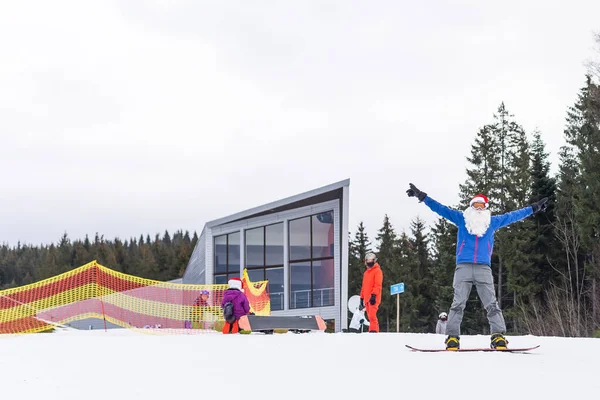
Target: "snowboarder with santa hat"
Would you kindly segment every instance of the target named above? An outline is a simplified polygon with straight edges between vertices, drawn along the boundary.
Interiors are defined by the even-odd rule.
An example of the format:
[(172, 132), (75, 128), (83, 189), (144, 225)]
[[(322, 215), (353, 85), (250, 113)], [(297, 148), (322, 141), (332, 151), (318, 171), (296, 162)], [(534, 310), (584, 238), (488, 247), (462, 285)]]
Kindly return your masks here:
[(497, 302), (493, 277), (491, 269), (491, 259), (494, 243), (494, 231), (513, 223), (521, 220), (535, 213), (546, 209), (548, 198), (544, 198), (527, 207), (500, 215), (491, 215), (488, 198), (482, 194), (478, 194), (471, 199), (469, 207), (463, 211), (454, 210), (439, 203), (417, 188), (411, 183), (407, 191), (408, 197), (417, 197), (420, 202), (424, 202), (429, 208), (458, 227), (456, 254), (456, 266), (453, 282), (453, 288), (454, 296), (447, 322), (446, 332), (447, 336), (445, 343), (448, 350), (459, 350), (460, 330), (465, 305), (474, 284), (480, 299), (487, 312), (487, 317), (490, 324), (491, 338), (491, 348), (505, 349), (508, 343), (505, 337), (506, 327), (502, 312)]
[(250, 309), (249, 302), (246, 296), (243, 292), (241, 278), (230, 278), (228, 282), (229, 288), (224, 293), (223, 299), (221, 303), (223, 310), (225, 322), (222, 332), (225, 334), (235, 333), (239, 333), (239, 320), (241, 317), (250, 313)]

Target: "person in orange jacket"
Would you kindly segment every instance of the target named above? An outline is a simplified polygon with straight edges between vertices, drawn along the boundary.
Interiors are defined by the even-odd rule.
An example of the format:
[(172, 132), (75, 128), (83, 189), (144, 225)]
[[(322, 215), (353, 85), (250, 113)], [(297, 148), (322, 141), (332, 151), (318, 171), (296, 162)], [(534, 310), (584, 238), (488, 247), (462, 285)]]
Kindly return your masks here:
[[(360, 301), (359, 310), (362, 310), (366, 308), (366, 313), (370, 324), (369, 329), (369, 333), (379, 332), (379, 326), (376, 314), (381, 301), (383, 274), (376, 257), (374, 253), (368, 253), (365, 258), (366, 269), (364, 273), (360, 295)], [(365, 303), (365, 298), (368, 301)]]

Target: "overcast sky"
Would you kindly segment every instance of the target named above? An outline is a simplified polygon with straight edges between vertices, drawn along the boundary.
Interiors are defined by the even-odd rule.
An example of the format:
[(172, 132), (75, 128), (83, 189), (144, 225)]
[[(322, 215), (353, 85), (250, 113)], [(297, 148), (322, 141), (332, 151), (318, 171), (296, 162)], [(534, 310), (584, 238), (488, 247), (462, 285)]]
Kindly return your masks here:
[(417, 215), (431, 224), (436, 218), (425, 206), (405, 196), (409, 181), (445, 204), (458, 202), (458, 185), (465, 180), (466, 157), (478, 128), (492, 121), (493, 114), (502, 100), (529, 133), (539, 127), (555, 163), (562, 138), (566, 108), (573, 103), (585, 79), (585, 61), (594, 55), (593, 33), (600, 30), (600, 1), (347, 1), (67, 1), (3, 1), (0, 7), (0, 242), (16, 245), (18, 241), (35, 244), (57, 242), (65, 230), (73, 240), (98, 232), (111, 239), (184, 230), (200, 232), (207, 221), (349, 178), (350, 184), (350, 227), (353, 232), (361, 219), (373, 236), (387, 212), (398, 231), (406, 230)]

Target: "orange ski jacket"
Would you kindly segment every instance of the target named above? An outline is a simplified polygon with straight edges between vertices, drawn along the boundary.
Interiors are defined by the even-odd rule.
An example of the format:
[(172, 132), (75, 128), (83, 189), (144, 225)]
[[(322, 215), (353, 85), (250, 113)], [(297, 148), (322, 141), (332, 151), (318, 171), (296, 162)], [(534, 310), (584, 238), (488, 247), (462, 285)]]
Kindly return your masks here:
[(372, 293), (376, 295), (376, 302), (375, 307), (378, 307), (381, 302), (383, 275), (382, 270), (377, 262), (373, 267), (366, 269), (363, 275), (362, 288), (361, 287), (360, 298), (363, 299), (365, 306), (370, 305), (369, 302)]

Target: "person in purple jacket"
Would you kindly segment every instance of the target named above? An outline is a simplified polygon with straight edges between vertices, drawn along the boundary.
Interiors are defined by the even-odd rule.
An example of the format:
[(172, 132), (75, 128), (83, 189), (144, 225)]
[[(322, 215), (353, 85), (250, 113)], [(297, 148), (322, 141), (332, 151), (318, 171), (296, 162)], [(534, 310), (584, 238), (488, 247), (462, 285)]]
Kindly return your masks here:
[(229, 288), (224, 293), (223, 299), (221, 303), (223, 310), (225, 322), (222, 332), (225, 334), (235, 333), (239, 333), (239, 320), (241, 317), (250, 313), (250, 309), (249, 302), (246, 296), (243, 292), (242, 286), (242, 282), (240, 278), (231, 278), (228, 282)]
[(480, 299), (487, 312), (487, 317), (490, 324), (491, 340), (491, 347), (497, 349), (505, 349), (508, 342), (504, 336), (506, 328), (502, 312), (497, 302), (493, 277), (491, 269), (491, 259), (494, 243), (494, 231), (513, 223), (521, 220), (535, 213), (546, 209), (548, 198), (544, 198), (529, 206), (518, 210), (499, 215), (491, 215), (488, 198), (482, 194), (478, 194), (471, 199), (469, 207), (463, 211), (455, 210), (441, 204), (436, 201), (410, 183), (407, 193), (409, 197), (416, 197), (433, 211), (454, 224), (458, 227), (456, 251), (456, 266), (453, 282), (453, 291), (454, 295), (448, 318), (446, 330), (447, 337), (445, 341), (446, 348), (450, 350), (459, 350), (460, 330), (464, 309), (473, 285), (475, 285)]

